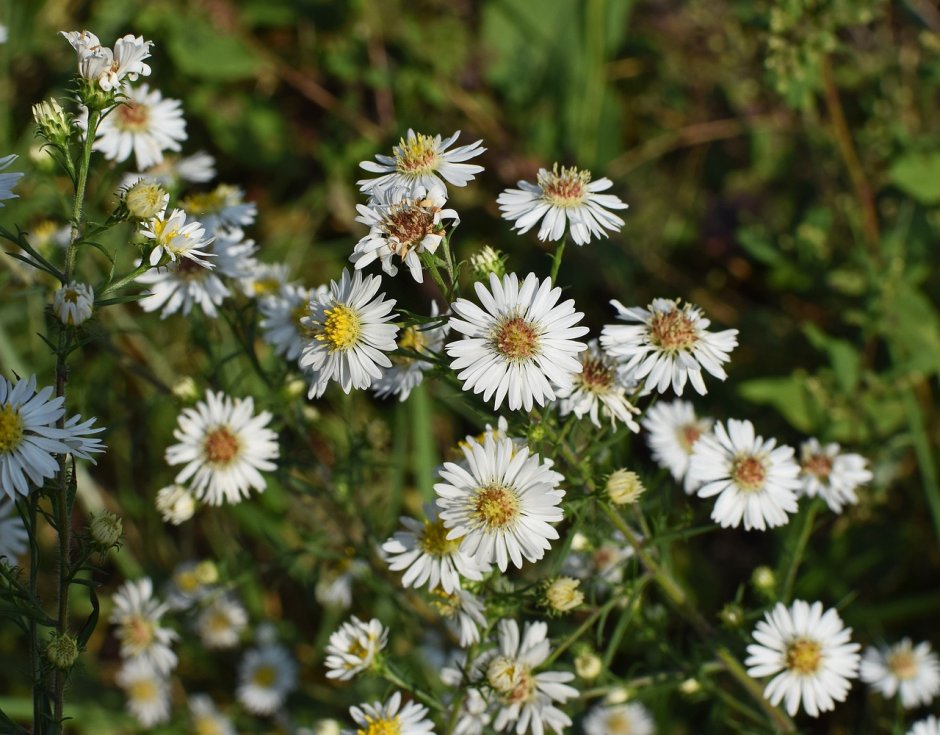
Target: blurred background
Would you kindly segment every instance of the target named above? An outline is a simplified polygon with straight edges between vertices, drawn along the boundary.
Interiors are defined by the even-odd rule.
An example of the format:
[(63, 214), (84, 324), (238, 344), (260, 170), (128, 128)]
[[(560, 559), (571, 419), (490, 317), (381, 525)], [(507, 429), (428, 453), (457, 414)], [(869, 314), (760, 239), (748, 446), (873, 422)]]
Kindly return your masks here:
[[(508, 253), (510, 270), (548, 274), (548, 250), (533, 235), (515, 236), (495, 206), (498, 193), (557, 161), (613, 179), (613, 192), (630, 204), (621, 234), (567, 252), (561, 278), (596, 332), (613, 318), (607, 300), (642, 306), (658, 295), (698, 303), (717, 326), (741, 330), (727, 380), (696, 404), (707, 415), (752, 419), (760, 432), (794, 446), (811, 435), (870, 457), (876, 479), (856, 507), (819, 516), (796, 596), (844, 605), (843, 618), (873, 642), (909, 636), (940, 644), (940, 514), (938, 376), (940, 369), (940, 127), (940, 11), (931, 0), (538, 0), (147, 0), (0, 0), (8, 41), (0, 47), (0, 154), (21, 154), (13, 169), (27, 172), (0, 218), (34, 233), (64, 225), (67, 189), (36, 152), (30, 106), (49, 96), (65, 98), (76, 57), (58, 31), (88, 28), (107, 43), (128, 32), (155, 41), (148, 84), (182, 101), (190, 136), (183, 153), (205, 150), (217, 158), (218, 180), (242, 186), (260, 211), (253, 235), (265, 261), (285, 261), (308, 287), (336, 278), (363, 229), (354, 222), (359, 162), (388, 151), (409, 128), (432, 135), (463, 131), (457, 145), (483, 138), (485, 172), (450, 200), (462, 219), (454, 245), (464, 259), (487, 243)], [(182, 377), (250, 393), (254, 378), (226, 373), (179, 335), (190, 328), (197, 344), (215, 345), (217, 324), (177, 315), (161, 322), (130, 304), (111, 313), (76, 359), (72, 385), (83, 414), (107, 417), (109, 453), (90, 473), (86, 502), (121, 510), (128, 531), (126, 547), (99, 579), (107, 595), (125, 575), (164, 575), (183, 559), (214, 557), (238, 583), (254, 618), (273, 618), (297, 637), (301, 662), (318, 660), (324, 639), (344, 614), (320, 608), (312, 589), (348, 562), (349, 538), (329, 528), (333, 510), (306, 488), (299, 496), (286, 470), (263, 497), (177, 530), (163, 525), (153, 510), (154, 493), (173, 478), (162, 459), (180, 404), (170, 390)], [(421, 390), (404, 406), (334, 395), (315, 406), (310, 430), (289, 435), (299, 467), (332, 487), (348, 464), (363, 463), (367, 498), (384, 510), (377, 527), (352, 530), (363, 541), (389, 534), (401, 507), (418, 507), (448, 446), (477, 425), (443, 411), (450, 388)], [(676, 546), (674, 563), (694, 580), (703, 611), (711, 617), (744, 586), (756, 564), (773, 562), (793, 538), (723, 531)], [(49, 287), (8, 258), (0, 266), (0, 369), (51, 376), (51, 360), (40, 338)], [(116, 663), (116, 644), (103, 623), (73, 684), (72, 703), (87, 703), (83, 730), (105, 732), (95, 712), (123, 707), (119, 691), (95, 689)], [(0, 708), (29, 707), (18, 633), (0, 623)], [(846, 709), (819, 723), (817, 732), (877, 732), (884, 713), (857, 686)], [(310, 716), (341, 715), (350, 693), (330, 690), (317, 668), (300, 702)], [(400, 278), (390, 289), (404, 308), (425, 313), (436, 289)], [(686, 732), (709, 711), (705, 701), (689, 703), (666, 732)], [(92, 183), (92, 206), (106, 209), (120, 172)], [(359, 580), (377, 616), (389, 603), (380, 579)], [(675, 494), (663, 517), (704, 511)], [(210, 678), (216, 664), (198, 662), (197, 673)]]

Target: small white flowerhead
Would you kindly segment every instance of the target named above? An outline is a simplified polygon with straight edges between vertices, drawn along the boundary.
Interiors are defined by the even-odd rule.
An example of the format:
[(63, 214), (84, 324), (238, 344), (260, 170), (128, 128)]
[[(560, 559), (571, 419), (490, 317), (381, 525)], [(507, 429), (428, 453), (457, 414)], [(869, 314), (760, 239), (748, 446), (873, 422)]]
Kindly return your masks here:
[(584, 720), (583, 725), (585, 735), (652, 735), (655, 731), (655, 724), (649, 712), (641, 705), (637, 703), (612, 703), (607, 706), (597, 706), (592, 709)]
[(60, 322), (67, 326), (77, 326), (83, 323), (91, 317), (95, 298), (94, 291), (89, 285), (72, 280), (68, 285), (62, 287), (55, 292), (53, 303), (53, 309)]
[(605, 492), (612, 503), (616, 505), (625, 505), (634, 504), (647, 489), (637, 473), (624, 469), (618, 469), (610, 475), (605, 485)]
[(379, 654), (385, 647), (388, 637), (388, 629), (383, 626), (379, 620), (373, 619), (366, 623), (353, 616), (330, 636), (325, 663), (328, 678), (347, 681), (371, 667)]
[(271, 715), (281, 708), (286, 698), (296, 688), (297, 674), (297, 664), (283, 646), (273, 642), (267, 642), (247, 651), (239, 667), (239, 683), (236, 693), (239, 702), (254, 715)]
[(166, 677), (142, 659), (136, 658), (126, 660), (116, 676), (116, 682), (124, 690), (127, 697), (127, 708), (140, 724), (148, 728), (169, 720), (170, 714), (170, 698), (169, 685)]
[(932, 715), (924, 719), (919, 721), (914, 724), (907, 735), (940, 735), (940, 719)]
[(802, 444), (800, 450), (800, 478), (802, 482), (801, 492), (808, 497), (821, 496), (833, 512), (841, 512), (844, 506), (858, 503), (857, 489), (872, 480), (873, 476), (867, 465), (867, 459), (857, 454), (844, 453), (838, 444), (830, 443), (823, 446), (813, 437)]
[(165, 210), (169, 199), (169, 195), (165, 188), (157, 182), (141, 179), (128, 188), (124, 196), (124, 202), (130, 215), (136, 219), (149, 220)]
[(866, 650), (862, 660), (860, 673), (861, 679), (886, 698), (899, 696), (902, 704), (905, 708), (910, 709), (929, 704), (940, 692), (940, 662), (927, 641), (914, 646), (909, 637), (892, 646), (878, 649), (871, 647)]
[(180, 525), (194, 516), (196, 501), (192, 494), (185, 486), (173, 484), (160, 489), (157, 494), (155, 504), (164, 521), (176, 525)]
[(580, 606), (584, 600), (584, 594), (580, 589), (580, 580), (570, 577), (559, 577), (550, 582), (544, 592), (544, 603), (550, 610), (561, 613), (570, 611)]

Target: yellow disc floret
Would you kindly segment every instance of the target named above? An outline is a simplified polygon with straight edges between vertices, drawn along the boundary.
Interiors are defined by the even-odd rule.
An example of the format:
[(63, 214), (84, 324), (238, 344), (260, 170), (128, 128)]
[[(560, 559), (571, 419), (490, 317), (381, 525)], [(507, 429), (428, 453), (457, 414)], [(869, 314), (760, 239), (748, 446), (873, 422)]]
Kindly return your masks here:
[(322, 333), (316, 335), (316, 340), (328, 342), (331, 351), (342, 350), (347, 350), (354, 346), (358, 341), (362, 331), (361, 321), (357, 313), (349, 307), (343, 304), (338, 304), (334, 308), (324, 311), (326, 317), (323, 323)]
[(397, 717), (389, 719), (385, 718), (380, 718), (374, 719), (366, 715), (367, 729), (357, 729), (357, 735), (398, 735), (401, 731), (401, 726)]
[(19, 446), (23, 438), (24, 424), (22, 419), (18, 411), (14, 406), (6, 405), (0, 408), (0, 454), (4, 454), (12, 451)]

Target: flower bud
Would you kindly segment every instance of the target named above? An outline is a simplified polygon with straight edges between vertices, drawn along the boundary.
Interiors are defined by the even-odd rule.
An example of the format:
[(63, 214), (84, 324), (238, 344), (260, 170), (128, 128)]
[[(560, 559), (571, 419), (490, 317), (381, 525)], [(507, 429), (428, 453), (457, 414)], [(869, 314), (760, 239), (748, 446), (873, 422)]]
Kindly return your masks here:
[(66, 326), (77, 326), (89, 319), (92, 315), (95, 297), (93, 289), (89, 285), (73, 281), (55, 292), (53, 303), (53, 309), (57, 318)]
[(744, 612), (740, 605), (733, 603), (728, 603), (722, 609), (719, 615), (722, 624), (731, 629), (736, 629), (742, 626), (744, 622)]
[(640, 477), (634, 472), (623, 469), (618, 469), (610, 475), (606, 484), (605, 490), (611, 502), (616, 505), (626, 505), (635, 503), (646, 489)]
[(540, 423), (535, 423), (530, 426), (527, 435), (528, 442), (531, 444), (537, 444), (545, 440), (546, 432), (544, 425)]
[(470, 256), (470, 264), (476, 280), (488, 280), (489, 274), (494, 274), (500, 279), (505, 273), (505, 263), (507, 256), (499, 251), (487, 245), (482, 250)]
[(119, 546), (124, 534), (123, 522), (119, 516), (105, 510), (92, 517), (89, 524), (89, 533), (94, 544), (101, 550), (108, 550), (114, 547)]
[(544, 600), (545, 605), (554, 611), (561, 612), (567, 612), (583, 604), (584, 594), (578, 589), (581, 581), (570, 577), (559, 577), (550, 583), (545, 591)]
[(67, 670), (72, 667), (78, 658), (79, 654), (79, 647), (76, 639), (68, 634), (53, 633), (46, 645), (45, 652), (46, 657), (53, 666), (61, 670)]
[(762, 596), (769, 600), (775, 599), (776, 595), (776, 576), (773, 570), (766, 566), (761, 566), (754, 569), (751, 578), (751, 582), (757, 592)]
[(621, 687), (615, 687), (610, 690), (604, 698), (604, 703), (610, 705), (623, 704), (631, 699), (631, 693), (627, 688)]
[(595, 679), (602, 673), (603, 665), (601, 658), (591, 651), (585, 651), (577, 656), (574, 661), (575, 669), (578, 676), (582, 679), (588, 681)]
[(190, 375), (180, 379), (172, 388), (173, 394), (178, 398), (184, 401), (195, 401), (199, 398), (198, 388), (194, 379)]
[(175, 525), (179, 525), (188, 520), (195, 514), (195, 499), (188, 489), (179, 485), (171, 485), (159, 490), (156, 499), (156, 507), (165, 522)]
[(32, 106), (32, 114), (38, 128), (38, 134), (49, 143), (61, 148), (66, 148), (73, 128), (74, 119), (71, 114), (65, 112), (55, 99), (51, 99)]
[(570, 548), (573, 552), (579, 552), (588, 550), (590, 547), (590, 541), (582, 532), (575, 532)]
[(158, 183), (141, 180), (131, 186), (127, 191), (124, 197), (124, 202), (128, 212), (132, 217), (143, 220), (151, 219), (166, 208), (169, 198), (167, 191)]
[(340, 723), (336, 720), (332, 719), (324, 719), (316, 722), (313, 731), (314, 735), (340, 735), (341, 731)]
[(701, 690), (701, 684), (693, 677), (685, 680), (679, 685), (679, 691), (686, 696), (690, 696), (696, 694)]
[(219, 579), (218, 569), (214, 562), (210, 560), (205, 560), (198, 563), (194, 570), (196, 578), (201, 585), (214, 585)]

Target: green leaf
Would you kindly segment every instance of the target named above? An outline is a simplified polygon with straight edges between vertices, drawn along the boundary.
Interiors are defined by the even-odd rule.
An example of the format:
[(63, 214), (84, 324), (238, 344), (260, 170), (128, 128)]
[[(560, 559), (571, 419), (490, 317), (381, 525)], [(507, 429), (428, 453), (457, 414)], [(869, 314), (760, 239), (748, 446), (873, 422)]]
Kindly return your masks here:
[(813, 418), (815, 403), (806, 385), (806, 375), (801, 370), (787, 377), (756, 379), (744, 382), (738, 389), (741, 396), (754, 403), (773, 406), (792, 426), (805, 433), (811, 433), (815, 423)]
[(167, 47), (178, 69), (185, 74), (198, 78), (217, 81), (233, 81), (255, 77), (262, 63), (239, 38), (222, 33), (203, 20), (188, 15), (179, 17), (172, 22), (172, 32), (168, 34)]
[(916, 200), (924, 204), (940, 204), (940, 151), (926, 152), (908, 153), (897, 160), (889, 169), (888, 178), (896, 186)]

